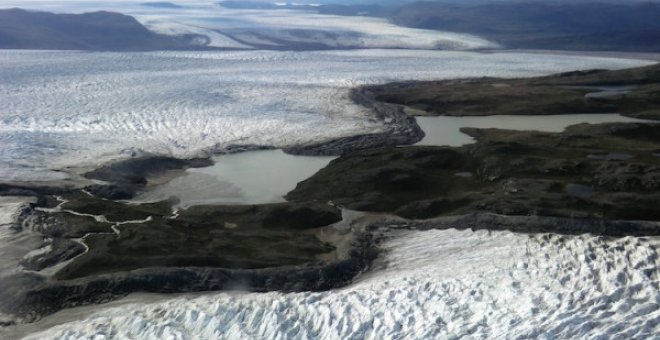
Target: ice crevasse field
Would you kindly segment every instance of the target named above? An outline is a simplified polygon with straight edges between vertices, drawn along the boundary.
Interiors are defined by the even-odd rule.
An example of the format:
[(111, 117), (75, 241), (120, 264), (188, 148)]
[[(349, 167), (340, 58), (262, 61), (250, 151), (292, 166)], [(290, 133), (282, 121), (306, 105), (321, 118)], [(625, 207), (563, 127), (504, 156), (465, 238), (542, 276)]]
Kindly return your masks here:
[[(643, 60), (535, 53), (368, 49), (361, 50), (315, 51), (136, 52), (132, 53), (25, 51), (0, 51), (0, 170), (4, 181), (40, 181), (65, 180), (79, 169), (89, 169), (108, 161), (146, 153), (182, 157), (210, 156), (229, 145), (258, 145), (282, 147), (383, 130), (383, 124), (366, 108), (351, 101), (348, 91), (356, 86), (394, 81), (445, 79), (472, 77), (526, 77), (582, 69), (618, 69), (651, 64)], [(465, 338), (651, 338), (660, 333), (660, 300), (658, 274), (658, 238), (534, 235), (482, 231), (434, 230), (426, 231), (395, 231), (381, 246), (383, 251), (372, 268), (347, 287), (322, 293), (265, 293), (231, 292), (162, 296), (133, 295), (111, 304), (60, 311), (33, 326), (39, 331), (27, 337), (35, 339), (103, 339), (298, 338), (302, 339)], [(390, 28), (375, 20), (358, 27), (342, 18), (328, 17), (324, 23), (334, 30), (341, 25), (364, 32), (363, 47), (392, 48), (391, 37), (423, 37), (427, 32), (403, 29), (384, 36)], [(199, 16), (191, 9), (178, 26), (154, 13), (132, 13), (150, 28), (171, 33), (191, 32), (221, 21), (190, 21)], [(446, 35), (443, 41), (458, 50), (493, 47), (477, 37)], [(213, 27), (214, 44), (235, 44), (217, 30), (247, 39), (253, 35), (236, 27)], [(3, 201), (0, 205), (0, 228), (7, 229), (19, 204)], [(265, 25), (282, 25), (289, 19), (271, 15)], [(235, 20), (249, 21), (264, 15), (247, 11)], [(425, 48), (437, 45), (438, 41), (420, 39), (425, 45), (408, 47)], [(319, 18), (309, 17), (297, 23), (303, 25)]]
[(522, 235), (507, 232), (433, 230), (401, 233), (383, 245), (385, 253), (381, 267), (346, 288), (322, 293), (249, 293), (231, 292), (169, 298), (154, 302), (142, 302), (137, 298), (115, 307), (107, 307), (80, 320), (67, 323), (28, 337), (32, 339), (124, 338), (159, 339), (234, 339), (243, 338), (294, 339), (471, 338), (596, 338), (600, 336), (631, 339), (651, 338), (659, 332), (657, 257), (658, 240), (627, 238), (612, 240), (592, 236)]
[(383, 130), (382, 122), (376, 120), (369, 110), (353, 102), (349, 97), (350, 88), (361, 85), (413, 79), (422, 80), (488, 76), (497, 77), (533, 76), (577, 69), (622, 68), (646, 65), (648, 61), (590, 57), (513, 53), (482, 53), (450, 51), (390, 50), (279, 52), (273, 51), (105, 53), (32, 51), (0, 51), (0, 125), (0, 170), (6, 180), (28, 181), (62, 179), (67, 175), (59, 170), (69, 167), (95, 166), (102, 162), (143, 152), (180, 157), (207, 156), (230, 145), (258, 145), (282, 147)]
[[(604, 58), (513, 53), (484, 54), (468, 52), (362, 50), (325, 52), (192, 52), (106, 53), (11, 51), (0, 53), (1, 97), (0, 137), (5, 146), (0, 152), (2, 171), (18, 178), (53, 179), (64, 174), (57, 169), (88, 164), (138, 150), (182, 157), (204, 154), (230, 144), (256, 144), (282, 146), (379, 130), (382, 124), (371, 117), (368, 110), (349, 101), (348, 89), (357, 85), (409, 79), (441, 79), (477, 76), (520, 77), (587, 68), (622, 68), (648, 64), (644, 61)], [(34, 335), (30, 338), (162, 338), (185, 339), (208, 338), (326, 338), (540, 337), (544, 338), (614, 335), (624, 338), (647, 338), (660, 331), (656, 238), (610, 239), (592, 236), (523, 235), (504, 232), (433, 230), (400, 232), (382, 245), (384, 251), (374, 268), (347, 288), (321, 293), (253, 293), (229, 292), (144, 299), (132, 297), (108, 306), (99, 306), (77, 320), (64, 311), (44, 319), (69, 322)]]

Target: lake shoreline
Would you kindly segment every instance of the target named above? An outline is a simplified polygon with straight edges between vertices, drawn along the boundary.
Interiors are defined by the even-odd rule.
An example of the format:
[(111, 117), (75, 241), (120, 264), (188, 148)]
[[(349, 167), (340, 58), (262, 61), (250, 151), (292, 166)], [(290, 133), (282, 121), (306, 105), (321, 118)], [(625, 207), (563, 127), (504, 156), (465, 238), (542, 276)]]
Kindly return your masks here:
[[(15, 227), (43, 234), (45, 238), (67, 241), (59, 243), (45, 242), (49, 250), (39, 255), (42, 263), (67, 263), (51, 277), (33, 273), (14, 277), (2, 283), (13, 302), (4, 307), (4, 312), (20, 315), (24, 321), (32, 321), (63, 308), (107, 301), (138, 291), (175, 292), (222, 290), (241, 287), (254, 291), (319, 291), (345, 286), (366, 270), (378, 255), (378, 241), (389, 234), (389, 230), (446, 228), (507, 230), (526, 233), (555, 233), (565, 235), (588, 233), (612, 237), (660, 235), (659, 217), (652, 214), (658, 175), (655, 167), (660, 161), (652, 147), (659, 125), (635, 123), (573, 126), (560, 133), (465, 128), (460, 131), (476, 138), (476, 144), (460, 147), (403, 146), (419, 142), (425, 134), (400, 104), (382, 103), (365, 87), (354, 90), (356, 101), (373, 109), (386, 124), (388, 133), (352, 137), (283, 150), (295, 155), (341, 155), (325, 168), (301, 183), (286, 196), (287, 202), (273, 205), (195, 206), (182, 211), (172, 211), (170, 201), (142, 204), (127, 204), (115, 201), (132, 198), (154, 178), (212, 164), (210, 158), (180, 159), (165, 157), (135, 158), (109, 164), (84, 174), (89, 180), (106, 182), (84, 187), (13, 186), (5, 184), (1, 189), (3, 195), (37, 196), (37, 203), (28, 205), (16, 216)], [(197, 258), (183, 251), (174, 262), (158, 253), (170, 245), (158, 250), (152, 263), (129, 259), (108, 273), (85, 275), (94, 263), (118, 263), (111, 250), (116, 242), (127, 242), (133, 250), (164, 241), (173, 234), (168, 231), (161, 235), (144, 234), (133, 227), (142, 225), (148, 230), (183, 230), (199, 224), (206, 226), (199, 235), (190, 234), (192, 245), (209, 239), (208, 232), (243, 237), (261, 234), (273, 225), (275, 244), (292, 237), (308, 237), (287, 248), (301, 247), (301, 263), (248, 265), (249, 261), (227, 262), (206, 256), (202, 246), (190, 246), (203, 253)], [(335, 206), (396, 215), (350, 225), (343, 236), (326, 238), (335, 223), (341, 221)], [(226, 152), (268, 149), (262, 146), (233, 147)], [(602, 178), (600, 183), (582, 183), (579, 176), (591, 176)], [(547, 178), (515, 176), (541, 170)], [(565, 76), (572, 79), (592, 76), (587, 72)], [(622, 145), (617, 150), (601, 149), (596, 145)], [(80, 237), (88, 250), (73, 247)], [(624, 176), (618, 173), (620, 168), (638, 172)], [(269, 249), (258, 240), (255, 249)], [(635, 162), (635, 168), (627, 166), (629, 158)], [(309, 262), (310, 256), (321, 260)], [(136, 260), (144, 255), (137, 251)]]

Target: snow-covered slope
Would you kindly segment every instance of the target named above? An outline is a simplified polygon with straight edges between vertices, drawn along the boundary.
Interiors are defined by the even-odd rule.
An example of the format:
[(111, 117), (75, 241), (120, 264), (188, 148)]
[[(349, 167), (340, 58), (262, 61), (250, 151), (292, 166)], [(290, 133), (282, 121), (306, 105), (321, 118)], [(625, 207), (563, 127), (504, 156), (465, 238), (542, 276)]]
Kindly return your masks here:
[(160, 33), (173, 35), (190, 33), (206, 35), (209, 39), (205, 42), (199, 41), (200, 45), (232, 49), (271, 48), (297, 49), (316, 48), (404, 48), (462, 50), (496, 48), (497, 44), (473, 35), (408, 28), (394, 25), (381, 18), (322, 15), (310, 12), (294, 10), (252, 10), (230, 9), (219, 6), (217, 1), (178, 1), (179, 8), (144, 6), (132, 1), (88, 1), (8, 0), (0, 3), (0, 8), (20, 7), (45, 11), (76, 13), (104, 10), (118, 12), (133, 16), (150, 29)]
[(64, 324), (30, 336), (34, 339), (124, 338), (167, 339), (294, 339), (473, 338), (587, 338), (638, 339), (651, 338), (660, 332), (660, 319), (657, 238), (635, 238), (609, 239), (591, 236), (524, 235), (506, 232), (431, 230), (404, 232), (384, 244), (385, 254), (381, 268), (350, 287), (332, 292), (287, 294), (275, 293), (219, 293), (187, 298), (179, 297), (156, 303), (133, 303), (98, 311), (82, 320)]
[(102, 53), (32, 51), (0, 51), (0, 161), (2, 180), (37, 180), (66, 178), (66, 173), (51, 171), (71, 166), (95, 165), (105, 160), (126, 156), (139, 150), (179, 157), (190, 157), (220, 149), (231, 144), (257, 144), (281, 147), (338, 137), (381, 131), (381, 122), (374, 120), (370, 111), (352, 102), (348, 96), (350, 87), (362, 84), (411, 79), (431, 79), (479, 76), (530, 76), (577, 69), (634, 67), (649, 64), (644, 61), (588, 57), (509, 53), (483, 54), (467, 52), (398, 50), (356, 50), (352, 51), (302, 52), (249, 51), (239, 52), (192, 52)]
[[(155, 16), (147, 13), (135, 16), (148, 27), (162, 33), (167, 33), (160, 29), (174, 20), (193, 26), (217, 31), (258, 47), (266, 47), (272, 45), (281, 45), (301, 48), (307, 44), (332, 48), (399, 48), (422, 49), (463, 50), (497, 48), (497, 44), (473, 35), (408, 28), (394, 25), (381, 18), (335, 16), (292, 10), (243, 10), (212, 8), (202, 16), (190, 16), (179, 13), (173, 16)], [(253, 38), (258, 37), (258, 41)]]

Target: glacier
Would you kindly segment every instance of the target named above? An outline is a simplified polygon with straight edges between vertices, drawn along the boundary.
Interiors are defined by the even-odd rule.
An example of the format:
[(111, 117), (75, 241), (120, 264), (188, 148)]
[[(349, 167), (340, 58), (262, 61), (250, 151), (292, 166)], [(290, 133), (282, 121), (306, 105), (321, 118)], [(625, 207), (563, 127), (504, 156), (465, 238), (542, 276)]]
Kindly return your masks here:
[(440, 49), (457, 50), (467, 50), (493, 48), (499, 48), (498, 44), (473, 35), (401, 27), (393, 24), (382, 18), (323, 15), (308, 11), (286, 10), (231, 9), (220, 6), (217, 1), (192, 1), (178, 2), (179, 8), (168, 8), (145, 6), (133, 1), (80, 1), (8, 0), (0, 3), (0, 8), (17, 7), (50, 11), (58, 13), (78, 13), (103, 10), (118, 12), (133, 16), (145, 26), (155, 32), (172, 35), (189, 34), (199, 34), (208, 37), (207, 41), (199, 41), (197, 46), (230, 49), (294, 49), (381, 48)]
[[(208, 1), (185, 1), (183, 10), (146, 8), (130, 1), (82, 1), (6, 0), (0, 7), (24, 7), (72, 13), (108, 9), (132, 15), (152, 30), (167, 34), (195, 33), (209, 36), (209, 46), (244, 51), (115, 53), (67, 51), (0, 51), (0, 173), (2, 182), (39, 181), (63, 182), (99, 164), (140, 154), (156, 154), (177, 157), (209, 157), (233, 145), (259, 145), (280, 148), (383, 130), (385, 125), (370, 110), (351, 101), (349, 91), (356, 86), (406, 80), (429, 80), (474, 77), (525, 77), (581, 69), (616, 69), (648, 65), (652, 61), (546, 53), (435, 51), (429, 49), (471, 50), (497, 47), (493, 43), (474, 36), (395, 27), (379, 19), (326, 16), (292, 11), (225, 10)], [(156, 339), (289, 338), (312, 339), (451, 338), (650, 338), (660, 333), (660, 307), (657, 248), (660, 238), (539, 235), (451, 230), (394, 230), (380, 246), (383, 252), (372, 268), (348, 287), (321, 293), (269, 293), (229, 292), (183, 295), (133, 295), (110, 304), (64, 310), (33, 324), (0, 330), (0, 337), (39, 339)], [(41, 243), (32, 235), (11, 233), (11, 223), (29, 199), (5, 198), (0, 201), (1, 274), (15, 269), (15, 262)], [(303, 52), (251, 50), (257, 47), (281, 48), (276, 41), (305, 44), (320, 40), (326, 47), (366, 49)], [(394, 47), (424, 50), (387, 50)]]
[(0, 51), (0, 131), (0, 171), (3, 181), (61, 181), (101, 163), (144, 153), (181, 157), (209, 156), (231, 145), (258, 145), (286, 147), (335, 138), (382, 131), (385, 125), (368, 109), (353, 102), (349, 96), (350, 89), (359, 85), (418, 79), (423, 80), (489, 76), (498, 77), (532, 76), (579, 69), (636, 67), (653, 63), (641, 60), (529, 53), (481, 53), (460, 51), (396, 50), (293, 51), (163, 52), (129, 53), (58, 51)]
[[(373, 270), (346, 288), (322, 293), (255, 293), (231, 292), (181, 296), (160, 300), (146, 297), (143, 301), (133, 299), (112, 307), (97, 306), (96, 312), (74, 313), (79, 319), (30, 335), (26, 339), (240, 339), (286, 339), (479, 338), (543, 339), (564, 338), (614, 338), (637, 339), (651, 338), (660, 332), (660, 313), (657, 259), (658, 237), (639, 238), (633, 237), (614, 239), (589, 235), (567, 236), (548, 234), (525, 235), (506, 232), (449, 230), (395, 231), (391, 238), (382, 244), (384, 254)], [(55, 314), (43, 321), (65, 320), (62, 315)]]

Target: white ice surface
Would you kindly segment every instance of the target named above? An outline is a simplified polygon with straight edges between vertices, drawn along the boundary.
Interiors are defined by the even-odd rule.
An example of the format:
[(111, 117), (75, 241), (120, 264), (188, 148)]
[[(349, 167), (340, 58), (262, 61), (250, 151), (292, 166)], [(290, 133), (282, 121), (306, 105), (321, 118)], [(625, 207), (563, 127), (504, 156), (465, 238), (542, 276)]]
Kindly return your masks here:
[[(1, 51), (0, 61), (0, 181), (58, 179), (67, 175), (55, 171), (69, 166), (92, 165), (140, 150), (179, 157), (196, 156), (232, 144), (263, 144), (285, 146), (317, 140), (380, 130), (382, 126), (363, 108), (351, 103), (347, 95), (350, 86), (408, 79), (440, 79), (476, 76), (532, 76), (576, 69), (633, 67), (649, 64), (643, 61), (534, 54), (485, 54), (454, 52), (360, 50), (328, 52), (138, 53), (110, 53)], [(218, 293), (154, 303), (134, 303), (112, 308), (98, 307), (98, 311), (79, 320), (30, 336), (37, 339), (96, 338), (162, 339), (269, 338), (494, 338), (651, 338), (660, 333), (657, 238), (628, 238), (612, 240), (589, 236), (567, 237), (448, 230), (406, 233), (385, 243), (385, 267), (347, 288), (325, 293)], [(221, 10), (208, 1), (186, 1), (184, 11), (141, 8), (131, 1), (99, 2), (4, 0), (0, 7), (29, 7), (68, 13), (107, 9), (134, 15), (149, 27), (167, 34), (198, 33), (209, 35), (214, 47), (243, 48), (231, 35), (253, 44), (273, 45), (280, 39), (291, 43), (317, 41), (335, 47), (345, 46), (468, 49), (489, 47), (493, 44), (473, 36), (399, 28), (378, 19), (320, 16), (307, 13)], [(2, 247), (2, 264), (35, 248), (37, 240), (15, 242), (7, 224), (20, 202), (0, 203), (0, 238), (11, 241), (17, 248)], [(306, 30), (305, 35), (296, 35), (295, 30)]]
[(252, 47), (248, 45), (242, 44), (233, 39), (228, 36), (207, 28), (191, 25), (182, 24), (177, 22), (172, 22), (166, 19), (158, 17), (155, 17), (143, 20), (143, 24), (150, 29), (160, 33), (169, 35), (192, 34), (202, 35), (209, 38), (209, 43), (198, 43), (201, 45), (212, 47), (221, 47), (239, 49), (251, 49)]
[(382, 127), (369, 110), (352, 102), (349, 97), (349, 89), (357, 85), (416, 79), (424, 80), (483, 76), (506, 77), (529, 76), (580, 69), (629, 67), (647, 65), (649, 61), (577, 56), (510, 53), (489, 53), (407, 50), (353, 50), (318, 52), (281, 52), (269, 51), (113, 53), (26, 51), (0, 51), (0, 146), (0, 177), (1, 181), (62, 179), (66, 174), (54, 171), (73, 166), (93, 166), (108, 160), (128, 156), (138, 150), (179, 157), (200, 156), (231, 144), (257, 144), (281, 147), (338, 137), (381, 131)]
[[(219, 6), (217, 1), (176, 1), (182, 8), (164, 8), (141, 6), (139, 1), (81, 1), (5, 0), (0, 3), (0, 8), (17, 7), (65, 13), (78, 13), (102, 10), (118, 12), (133, 16), (151, 30), (170, 35), (194, 33), (210, 36), (211, 40), (209, 46), (240, 49), (284, 45), (292, 47), (307, 43), (312, 43), (333, 48), (404, 48), (461, 50), (495, 48), (497, 44), (472, 35), (410, 28), (397, 26), (381, 18), (326, 15), (321, 15), (306, 11), (288, 10), (249, 10), (229, 9)], [(234, 40), (239, 38), (244, 44)]]
[(384, 244), (386, 266), (347, 288), (323, 293), (219, 293), (188, 297), (178, 297), (162, 302), (132, 303), (99, 310), (81, 320), (64, 324), (30, 336), (34, 339), (292, 339), (424, 339), (447, 338), (566, 339), (585, 338), (614, 339), (650, 339), (660, 333), (660, 305), (657, 246), (659, 238), (623, 238), (614, 240), (591, 236), (524, 235), (505, 232), (432, 230), (404, 232)]

